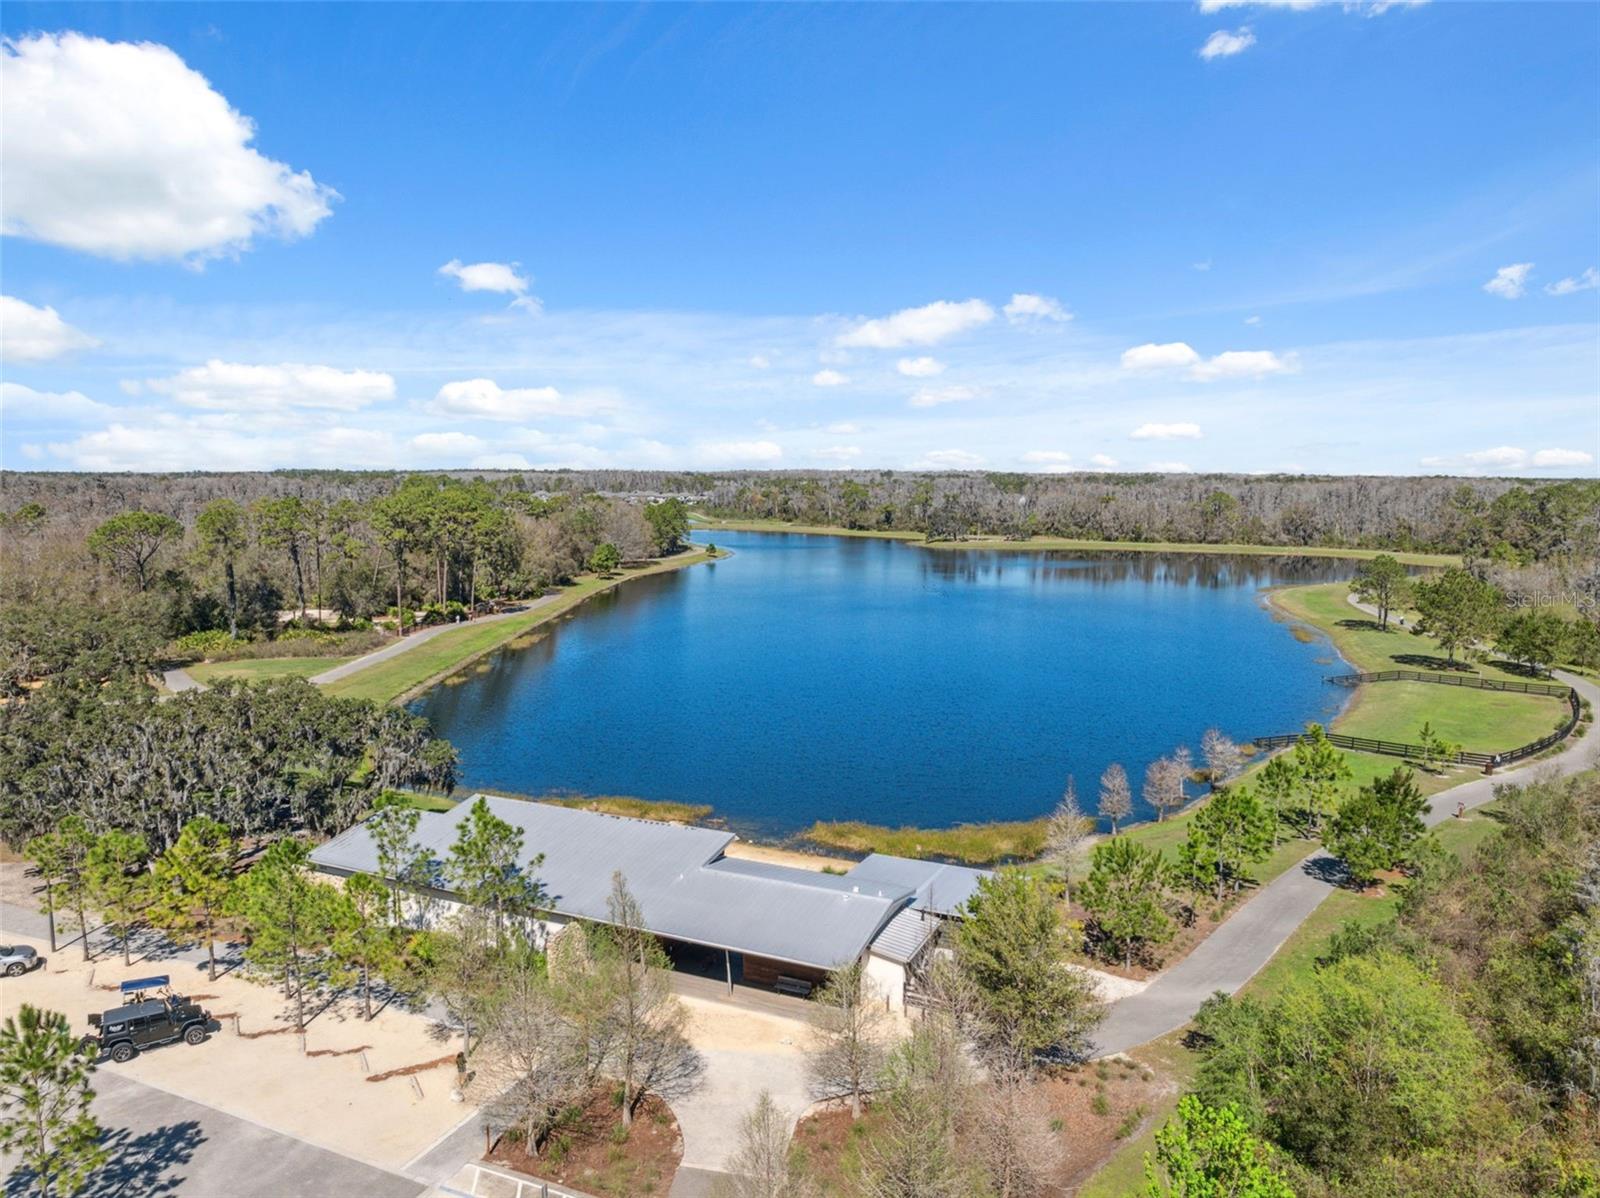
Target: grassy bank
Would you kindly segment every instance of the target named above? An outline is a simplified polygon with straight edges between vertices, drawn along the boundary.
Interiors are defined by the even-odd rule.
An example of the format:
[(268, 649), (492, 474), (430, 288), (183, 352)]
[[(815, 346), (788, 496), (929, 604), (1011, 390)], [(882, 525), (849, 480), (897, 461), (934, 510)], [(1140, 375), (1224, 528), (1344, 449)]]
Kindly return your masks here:
[(1367, 560), (1387, 552), (1405, 565), (1444, 567), (1461, 563), (1457, 555), (1433, 554), (1351, 548), (1162, 542), (1111, 541), (1040, 536), (1018, 542), (988, 535), (957, 541), (926, 542), (921, 533), (902, 530), (862, 530), (761, 519), (724, 519), (695, 513), (696, 527), (713, 532), (717, 529), (876, 538), (913, 542), (930, 549), (960, 550), (965, 549), (1052, 550), (1095, 552), (1119, 551), (1293, 556)]
[(310, 676), (344, 664), (353, 659), (348, 657), (318, 657), (246, 659), (200, 663), (185, 668), (186, 672), (197, 681), (206, 684), (225, 678), (235, 678), (253, 681), (269, 678), (296, 676)]
[(490, 622), (469, 623), (437, 635), (421, 645), (380, 662), (327, 686), (327, 692), (337, 696), (395, 702), (412, 696), (449, 676), (464, 666), (540, 626), (562, 616), (590, 598), (635, 578), (671, 571), (710, 560), (704, 552), (690, 550), (640, 569), (624, 570), (610, 576), (582, 576), (551, 599), (520, 615)]
[[(1447, 687), (1424, 683), (1390, 682), (1363, 685), (1334, 723), (1336, 730), (1351, 735), (1416, 743), (1423, 724), (1430, 723), (1436, 733), (1472, 751), (1504, 751), (1534, 741), (1554, 730), (1566, 718), (1566, 703), (1554, 697)], [(1520, 676), (1491, 661), (1452, 664), (1435, 640), (1393, 625), (1386, 630), (1348, 603), (1345, 583), (1280, 589), (1271, 595), (1274, 608), (1327, 634), (1344, 659), (1360, 672), (1399, 669), (1470, 674), (1490, 679), (1521, 680)], [(1360, 755), (1349, 754), (1353, 766)]]
[(1001, 821), (958, 825), (950, 828), (930, 829), (910, 827), (892, 828), (855, 821), (816, 822), (801, 835), (802, 840), (828, 849), (863, 854), (874, 852), (914, 858), (940, 858), (975, 865), (987, 865), (1008, 860), (1027, 860), (1037, 857), (1045, 847), (1046, 823), (1044, 819), (1025, 821)]
[[(651, 800), (630, 796), (592, 796), (546, 795), (535, 796), (490, 792), (496, 797), (528, 802), (535, 802), (632, 818), (683, 824), (703, 823), (712, 815), (712, 806), (661, 800)], [(420, 810), (437, 812), (448, 810), (467, 796), (460, 791), (455, 798), (407, 791), (402, 792), (410, 805)]]

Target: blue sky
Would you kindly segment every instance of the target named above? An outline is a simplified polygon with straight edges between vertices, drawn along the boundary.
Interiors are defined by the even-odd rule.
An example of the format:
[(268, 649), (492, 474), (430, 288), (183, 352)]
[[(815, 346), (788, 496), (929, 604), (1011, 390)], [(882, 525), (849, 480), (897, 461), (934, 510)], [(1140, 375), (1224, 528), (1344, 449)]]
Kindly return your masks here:
[(1575, 4), (1200, 4), (1019, 6), (5, 5), (1, 463), (10, 468), (175, 469), (341, 466), (937, 467), (1594, 475), (1600, 440), (1600, 8)]

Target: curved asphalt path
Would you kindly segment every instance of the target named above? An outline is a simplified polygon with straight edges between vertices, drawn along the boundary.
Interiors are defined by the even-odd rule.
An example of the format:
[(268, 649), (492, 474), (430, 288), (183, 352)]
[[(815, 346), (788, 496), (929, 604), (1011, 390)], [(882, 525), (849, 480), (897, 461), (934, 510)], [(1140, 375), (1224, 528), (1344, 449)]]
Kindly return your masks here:
[[(1341, 868), (1335, 858), (1320, 849), (1298, 867), (1290, 869), (1261, 889), (1192, 952), (1142, 991), (1116, 1002), (1097, 1032), (1094, 1057), (1124, 1052), (1184, 1026), (1208, 997), (1217, 992), (1234, 993), (1267, 963), (1294, 930), (1316, 909), (1338, 882)], [(1492, 800), (1495, 787), (1507, 781), (1525, 782), (1539, 775), (1567, 776), (1600, 765), (1600, 746), (1592, 723), (1589, 735), (1570, 742), (1559, 752), (1533, 762), (1468, 781), (1432, 796), (1425, 821), (1431, 827), (1453, 816), (1458, 804), (1469, 810)], [(1556, 670), (1553, 676), (1574, 688), (1600, 710), (1600, 688), (1580, 677)]]

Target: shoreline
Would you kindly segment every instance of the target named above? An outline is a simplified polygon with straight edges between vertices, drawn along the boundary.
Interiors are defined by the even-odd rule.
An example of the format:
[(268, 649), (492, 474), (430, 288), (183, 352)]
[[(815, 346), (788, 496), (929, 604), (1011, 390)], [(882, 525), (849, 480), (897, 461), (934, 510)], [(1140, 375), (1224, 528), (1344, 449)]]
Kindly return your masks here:
[(1339, 547), (1116, 541), (1037, 536), (1021, 542), (988, 535), (957, 541), (926, 541), (920, 533), (906, 530), (849, 529), (837, 526), (800, 524), (774, 520), (721, 518), (694, 511), (691, 515), (691, 532), (716, 530), (875, 539), (899, 541), (930, 550), (994, 550), (1168, 553), (1316, 557), (1349, 560), (1368, 560), (1386, 553), (1405, 565), (1441, 567), (1461, 564), (1459, 555)]
[[(555, 593), (554, 601), (524, 613), (527, 619), (510, 618), (491, 625), (469, 623), (433, 639), (434, 654), (430, 654), (426, 645), (415, 650), (420, 662), (407, 654), (398, 654), (325, 687), (333, 696), (367, 698), (388, 705), (405, 705), (478, 661), (581, 606), (590, 599), (633, 580), (666, 573), (731, 557), (732, 551), (719, 548), (715, 557), (708, 556), (705, 547), (686, 542), (684, 550), (640, 569), (618, 573), (611, 577), (585, 576)], [(469, 639), (474, 645), (440, 666), (435, 655)], [(497, 633), (479, 645), (477, 638), (488, 627)], [(428, 666), (428, 672), (417, 678), (415, 666)], [(398, 682), (386, 685), (389, 672), (398, 676)]]

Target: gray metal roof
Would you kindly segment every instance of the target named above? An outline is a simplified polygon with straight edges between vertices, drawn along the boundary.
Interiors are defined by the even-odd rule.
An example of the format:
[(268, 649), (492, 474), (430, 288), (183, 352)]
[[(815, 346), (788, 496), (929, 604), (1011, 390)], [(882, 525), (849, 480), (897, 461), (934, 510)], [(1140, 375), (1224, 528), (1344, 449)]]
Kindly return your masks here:
[(979, 881), (992, 872), (960, 866), (873, 853), (853, 867), (845, 877), (851, 880), (906, 887), (915, 893), (915, 907), (942, 915), (954, 915), (977, 889)]
[[(720, 856), (734, 835), (723, 831), (621, 817), (547, 804), (485, 796), (493, 815), (524, 830), (523, 866), (546, 888), (552, 910), (567, 916), (604, 922), (614, 872), (621, 870), (652, 931), (664, 936), (827, 970), (857, 957), (892, 916), (912, 899), (911, 889), (887, 879), (840, 876)], [(364, 827), (358, 825), (312, 851), (312, 862), (335, 871), (377, 873), (376, 851)], [(416, 834), (419, 845), (442, 863), (473, 801), (466, 801), (443, 813), (422, 813)], [(542, 864), (531, 864), (538, 853), (545, 854)]]
[(940, 921), (930, 914), (908, 906), (896, 914), (872, 942), (872, 953), (903, 964), (909, 964), (917, 959), (936, 933)]

